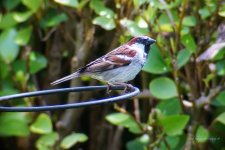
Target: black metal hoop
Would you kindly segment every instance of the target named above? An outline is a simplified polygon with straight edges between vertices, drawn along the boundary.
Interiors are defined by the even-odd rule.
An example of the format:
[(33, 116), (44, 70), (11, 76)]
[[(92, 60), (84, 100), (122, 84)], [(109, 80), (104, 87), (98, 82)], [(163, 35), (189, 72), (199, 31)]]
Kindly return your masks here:
[[(48, 111), (64, 109), (78, 108), (108, 103), (112, 103), (127, 99), (135, 96), (139, 94), (140, 92), (138, 88), (134, 87), (132, 87), (128, 92), (128, 93), (114, 97), (107, 98), (98, 100), (93, 100), (76, 103), (66, 104), (59, 105), (45, 106), (41, 106), (21, 107), (14, 107), (0, 106), (0, 111), (13, 112), (29, 112)], [(39, 91), (31, 92), (24, 93), (5, 96), (0, 97), (0, 102), (2, 101), (6, 101), (20, 98), (31, 97), (43, 95), (48, 95), (56, 93), (60, 93), (79, 92), (83, 91), (102, 90), (106, 90), (107, 88), (107, 86), (89, 86), (85, 87), (77, 87), (67, 88), (55, 89)], [(114, 86), (113, 85), (112, 90), (123, 90), (124, 88), (124, 86)]]

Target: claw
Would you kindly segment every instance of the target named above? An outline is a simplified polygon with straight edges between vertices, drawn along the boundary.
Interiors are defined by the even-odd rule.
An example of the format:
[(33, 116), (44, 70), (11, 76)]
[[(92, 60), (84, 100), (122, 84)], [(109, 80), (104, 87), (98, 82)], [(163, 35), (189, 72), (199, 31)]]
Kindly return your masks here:
[(112, 90), (111, 90), (113, 85), (119, 85), (124, 86), (123, 94), (124, 92), (124, 94), (132, 89), (134, 87), (130, 84), (124, 83), (116, 83), (110, 84), (112, 83), (107, 83), (108, 87), (107, 88), (107, 94), (109, 95), (110, 94)]
[(110, 95), (110, 94), (112, 90), (111, 90), (113, 85), (109, 83), (107, 83), (108, 87), (107, 88), (107, 94)]
[(124, 83), (115, 83), (115, 84), (124, 86), (123, 94), (124, 93), (125, 93), (132, 89), (134, 87), (130, 84)]
[(125, 93), (131, 90), (133, 87), (131, 84), (126, 84), (124, 85), (125, 87), (123, 91), (123, 93)]

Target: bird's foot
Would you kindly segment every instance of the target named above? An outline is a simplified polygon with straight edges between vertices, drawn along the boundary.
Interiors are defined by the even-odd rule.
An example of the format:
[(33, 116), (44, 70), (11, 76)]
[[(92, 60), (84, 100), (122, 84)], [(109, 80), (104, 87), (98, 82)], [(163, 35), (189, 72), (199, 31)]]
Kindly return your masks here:
[(112, 90), (111, 90), (114, 84), (115, 85), (119, 85), (124, 86), (124, 89), (122, 93), (124, 94), (130, 91), (133, 87), (131, 84), (123, 83), (116, 83), (110, 84), (112, 83), (107, 83), (108, 87), (107, 88), (107, 94), (110, 95), (110, 94)]
[(110, 95), (110, 94), (112, 90), (111, 91), (113, 84), (107, 83), (108, 87), (107, 88), (107, 94)]
[(116, 85), (120, 85), (124, 86), (123, 94), (124, 92), (124, 94), (131, 90), (133, 87), (131, 84), (123, 83), (116, 83)]
[(124, 94), (130, 91), (133, 87), (131, 84), (126, 84), (124, 89), (123, 92)]

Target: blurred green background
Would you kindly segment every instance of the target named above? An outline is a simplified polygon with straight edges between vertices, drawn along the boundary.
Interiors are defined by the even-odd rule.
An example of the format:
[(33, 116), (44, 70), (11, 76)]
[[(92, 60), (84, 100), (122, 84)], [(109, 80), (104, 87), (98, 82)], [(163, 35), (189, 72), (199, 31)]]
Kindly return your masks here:
[[(99, 57), (135, 36), (146, 35), (156, 39), (157, 43), (151, 49), (148, 60), (142, 72), (130, 83), (140, 88), (141, 94), (131, 100), (113, 105), (104, 105), (78, 109), (33, 113), (16, 113), (0, 112), (0, 141), (1, 149), (33, 149), (44, 150), (61, 149), (116, 150), (124, 149), (131, 150), (178, 150), (183, 149), (188, 150), (225, 149), (225, 70), (225, 62), (224, 58), (225, 50), (225, 2), (220, 0), (93, 0), (0, 0), (0, 96), (53, 88), (50, 83), (55, 80), (71, 73), (91, 61)], [(13, 106), (50, 105), (72, 103), (89, 99), (106, 97), (106, 91), (86, 92), (44, 96), (21, 99), (15, 101), (2, 103), (2, 105)], [(84, 77), (58, 85), (54, 88), (96, 85), (104, 84), (90, 78)]]

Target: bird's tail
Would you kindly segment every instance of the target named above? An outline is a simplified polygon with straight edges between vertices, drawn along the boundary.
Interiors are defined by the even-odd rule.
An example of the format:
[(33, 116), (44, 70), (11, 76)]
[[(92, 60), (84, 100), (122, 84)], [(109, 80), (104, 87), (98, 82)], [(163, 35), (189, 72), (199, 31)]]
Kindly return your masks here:
[(78, 72), (76, 72), (72, 74), (57, 80), (51, 83), (51, 85), (54, 85), (67, 81), (80, 76), (80, 73)]

